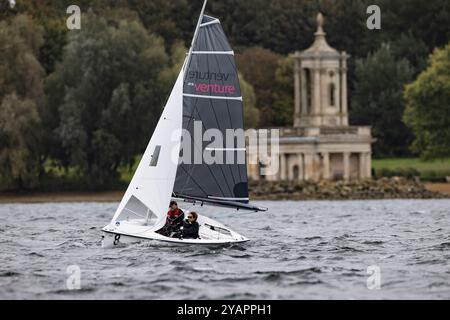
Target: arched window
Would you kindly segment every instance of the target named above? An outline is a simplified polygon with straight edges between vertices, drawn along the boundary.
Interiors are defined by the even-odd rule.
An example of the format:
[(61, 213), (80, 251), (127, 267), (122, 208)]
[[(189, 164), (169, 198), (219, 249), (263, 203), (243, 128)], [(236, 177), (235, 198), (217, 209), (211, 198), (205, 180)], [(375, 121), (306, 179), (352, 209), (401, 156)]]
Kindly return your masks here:
[(293, 168), (293, 174), (294, 180), (298, 180), (299, 178), (299, 168), (296, 164)]
[(331, 106), (335, 106), (335, 85), (334, 83), (330, 83), (329, 86), (329, 105)]

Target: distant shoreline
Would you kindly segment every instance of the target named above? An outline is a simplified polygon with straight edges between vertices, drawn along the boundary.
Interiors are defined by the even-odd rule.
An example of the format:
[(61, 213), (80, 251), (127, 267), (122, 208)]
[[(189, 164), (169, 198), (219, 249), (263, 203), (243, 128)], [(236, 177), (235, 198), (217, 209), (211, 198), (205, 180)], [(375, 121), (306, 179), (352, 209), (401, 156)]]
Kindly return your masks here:
[[(254, 200), (351, 200), (399, 199), (441, 199), (450, 198), (450, 183), (428, 183), (424, 184), (400, 182), (385, 182), (387, 190), (379, 189), (380, 182), (374, 180), (370, 185), (365, 193), (360, 191), (364, 186), (364, 182), (359, 183), (355, 182), (343, 183), (311, 183), (295, 184), (269, 183), (260, 184), (253, 182), (250, 186), (251, 193), (250, 197)], [(92, 192), (41, 192), (19, 193), (0, 193), (0, 204), (13, 203), (47, 203), (70, 202), (119, 202), (125, 191), (94, 191)], [(375, 183), (378, 188), (374, 188)]]

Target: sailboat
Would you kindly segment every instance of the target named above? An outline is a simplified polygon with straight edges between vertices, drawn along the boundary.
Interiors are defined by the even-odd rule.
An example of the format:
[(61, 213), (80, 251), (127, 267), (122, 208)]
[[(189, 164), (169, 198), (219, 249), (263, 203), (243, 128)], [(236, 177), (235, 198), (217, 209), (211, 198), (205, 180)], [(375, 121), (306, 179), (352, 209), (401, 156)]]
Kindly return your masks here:
[[(193, 144), (194, 152), (198, 151), (221, 152), (228, 158), (244, 157), (240, 163), (230, 162), (208, 164), (204, 161), (198, 162), (181, 161), (183, 130), (195, 136), (196, 124), (201, 123), (203, 130), (214, 129), (219, 130), (224, 136), (227, 129), (243, 129), (243, 107), (237, 71), (233, 52), (218, 19), (204, 14), (207, 0), (205, 1), (197, 24), (189, 51), (148, 145), (129, 185), (110, 223), (102, 229), (103, 237), (102, 246), (107, 247), (148, 240), (175, 244), (204, 245), (220, 245), (246, 242), (250, 240), (217, 221), (202, 214), (203, 205), (219, 206), (225, 210), (234, 210), (263, 211), (268, 210), (249, 203), (247, 172), (245, 161), (245, 143), (237, 147), (217, 147), (203, 142)], [(178, 201), (180, 208), (184, 210), (183, 205), (198, 206), (199, 239), (188, 239), (168, 237), (157, 232), (165, 225), (170, 200)]]

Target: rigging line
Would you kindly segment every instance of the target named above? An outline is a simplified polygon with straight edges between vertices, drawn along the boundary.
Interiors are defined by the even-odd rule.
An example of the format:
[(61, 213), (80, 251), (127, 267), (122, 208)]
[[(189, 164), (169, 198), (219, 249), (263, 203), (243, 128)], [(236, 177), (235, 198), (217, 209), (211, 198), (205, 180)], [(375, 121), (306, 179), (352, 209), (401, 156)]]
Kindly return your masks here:
[[(230, 187), (222, 166), (220, 164), (219, 167), (225, 182), (230, 193), (231, 194), (233, 194), (233, 192)], [(209, 100), (210, 105), (211, 109), (213, 112), (218, 128), (223, 132), (219, 123), (214, 107), (211, 100)], [(207, 60), (207, 65), (208, 69), (208, 71), (210, 66), (209, 63), (209, 57), (207, 57), (206, 62)], [(222, 84), (224, 84), (224, 80), (222, 80)], [(225, 160), (226, 158), (226, 152), (225, 154)], [(234, 182), (234, 178), (233, 181), (235, 185), (236, 183)], [(219, 68), (219, 73), (220, 71), (220, 66)], [(210, 79), (209, 81), (211, 81)], [(216, 61), (217, 63), (217, 60)]]
[[(228, 100), (224, 100), (226, 101), (226, 107), (229, 118), (230, 127), (233, 128), (233, 124), (230, 112), (230, 107), (228, 103)], [(234, 185), (236, 186), (236, 180), (234, 176), (233, 171), (231, 168), (231, 166), (228, 166), (230, 172), (233, 180)], [(217, 58), (217, 56), (214, 56), (216, 60), (218, 67), (220, 74), (222, 71), (220, 67), (220, 64)], [(241, 182), (242, 180), (242, 178), (239, 173), (240, 179)], [(235, 156), (233, 152), (233, 163), (234, 161), (234, 156)], [(235, 73), (236, 75), (237, 78), (237, 73)], [(233, 140), (233, 144), (234, 146), (234, 142)], [(236, 153), (236, 157), (237, 159), (237, 155)], [(239, 81), (238, 78), (237, 81)], [(234, 192), (231, 193), (234, 194)]]

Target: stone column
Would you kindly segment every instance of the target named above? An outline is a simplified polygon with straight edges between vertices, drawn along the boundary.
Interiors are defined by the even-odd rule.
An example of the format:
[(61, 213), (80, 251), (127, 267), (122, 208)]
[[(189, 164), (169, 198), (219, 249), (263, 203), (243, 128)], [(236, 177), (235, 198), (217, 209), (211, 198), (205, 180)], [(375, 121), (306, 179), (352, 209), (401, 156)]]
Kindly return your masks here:
[(305, 153), (304, 156), (304, 161), (305, 165), (304, 170), (304, 180), (312, 180), (314, 175), (313, 164), (314, 159), (313, 158), (313, 154), (309, 153)]
[(330, 159), (329, 154), (328, 152), (324, 152), (323, 154), (322, 152), (323, 158), (323, 179), (328, 180), (330, 179)]
[(300, 69), (301, 83), (301, 93), (300, 91), (301, 113), (302, 115), (306, 115), (308, 114), (307, 109), (308, 108), (307, 103), (307, 90), (308, 90), (307, 86), (312, 84), (309, 83), (309, 85), (306, 80), (306, 70), (302, 68)]
[(299, 63), (298, 59), (294, 57), (294, 89), (295, 103), (294, 122), (294, 126), (300, 125), (299, 124), (299, 120), (301, 109), (300, 111), (301, 106), (300, 99), (301, 99), (301, 95), (300, 91), (301, 85), (300, 72)]
[(366, 175), (367, 171), (366, 170), (366, 153), (365, 153), (361, 152), (363, 153), (359, 153), (359, 173), (358, 177), (359, 179), (363, 179), (367, 178)]
[[(341, 102), (341, 94), (340, 75), (339, 70), (340, 69), (336, 70), (334, 79), (335, 89), (335, 106), (337, 111), (337, 115), (340, 115), (342, 107)], [(342, 121), (342, 117), (337, 116), (340, 118), (337, 123), (340, 125), (343, 125)]]
[[(320, 89), (321, 91), (320, 80), (320, 69), (318, 65), (314, 68), (314, 92), (313, 107), (312, 109), (315, 116), (315, 118), (320, 120), (320, 117), (318, 117), (321, 112), (320, 107), (321, 109), (321, 94)], [(315, 125), (321, 125), (321, 123), (319, 122), (320, 123), (315, 123)]]
[(365, 160), (366, 164), (365, 166), (366, 168), (366, 176), (367, 178), (371, 178), (372, 171), (371, 164), (371, 153), (369, 152), (367, 153), (366, 154)]
[(342, 67), (341, 70), (341, 75), (342, 99), (341, 103), (342, 123), (344, 125), (348, 125), (348, 116), (347, 95), (347, 56), (345, 52), (343, 52), (341, 56)]
[(350, 153), (348, 152), (344, 152), (343, 155), (344, 174), (344, 180), (349, 180), (350, 178)]
[(292, 161), (292, 157), (288, 154), (286, 155), (287, 171), (287, 180), (291, 181), (294, 180), (293, 170)]
[(286, 180), (286, 155), (284, 153), (280, 153), (280, 180)]
[(304, 154), (300, 153), (298, 154), (297, 155), (297, 161), (299, 169), (299, 179), (297, 180), (301, 181), (304, 180), (304, 170), (303, 155)]

